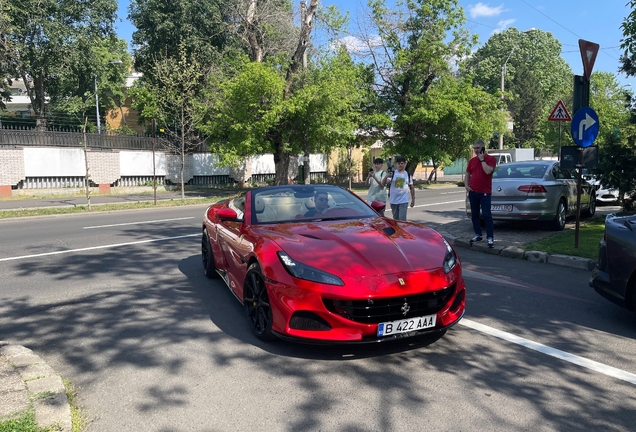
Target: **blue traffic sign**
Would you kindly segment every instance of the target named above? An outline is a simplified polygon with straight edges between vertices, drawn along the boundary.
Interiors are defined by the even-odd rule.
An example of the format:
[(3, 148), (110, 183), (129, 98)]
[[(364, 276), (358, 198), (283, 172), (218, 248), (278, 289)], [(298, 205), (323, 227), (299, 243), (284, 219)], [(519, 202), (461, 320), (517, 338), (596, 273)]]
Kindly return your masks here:
[(594, 110), (588, 107), (581, 107), (575, 114), (571, 123), (571, 134), (574, 141), (579, 147), (589, 147), (595, 140), (599, 132), (599, 120), (597, 115)]

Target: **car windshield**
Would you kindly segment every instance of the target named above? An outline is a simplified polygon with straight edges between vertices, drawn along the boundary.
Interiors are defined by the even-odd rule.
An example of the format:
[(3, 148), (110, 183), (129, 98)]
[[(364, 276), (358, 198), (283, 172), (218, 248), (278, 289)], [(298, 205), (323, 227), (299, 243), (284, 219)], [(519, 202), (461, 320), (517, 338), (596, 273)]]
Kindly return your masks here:
[(493, 174), (493, 178), (499, 179), (518, 178), (522, 179), (525, 178), (534, 178), (539, 179), (544, 177), (548, 165), (531, 163), (525, 164), (520, 163), (516, 164), (507, 164), (504, 166), (498, 166)]
[(252, 194), (252, 207), (253, 211), (252, 224), (264, 224), (326, 220), (354, 219), (375, 217), (379, 215), (363, 201), (348, 191), (338, 187), (326, 185), (312, 185), (302, 186), (281, 186), (254, 190)]

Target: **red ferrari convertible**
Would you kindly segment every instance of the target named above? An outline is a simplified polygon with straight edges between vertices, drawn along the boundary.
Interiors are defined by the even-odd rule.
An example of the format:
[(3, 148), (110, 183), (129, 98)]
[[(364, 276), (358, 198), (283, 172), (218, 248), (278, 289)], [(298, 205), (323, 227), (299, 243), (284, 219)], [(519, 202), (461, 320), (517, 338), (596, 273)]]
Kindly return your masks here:
[(210, 206), (205, 213), (202, 228), (202, 258), (206, 276), (211, 278), (220, 276), (245, 308), (254, 335), (268, 341), (277, 337), (308, 342), (375, 342), (442, 332), (462, 319), (465, 309), (465, 288), (459, 260), (452, 246), (436, 231), (416, 223), (397, 221), (380, 216), (376, 211), (385, 207), (382, 202), (373, 202), (371, 207), (356, 195), (344, 189), (328, 185), (290, 185), (255, 189)]

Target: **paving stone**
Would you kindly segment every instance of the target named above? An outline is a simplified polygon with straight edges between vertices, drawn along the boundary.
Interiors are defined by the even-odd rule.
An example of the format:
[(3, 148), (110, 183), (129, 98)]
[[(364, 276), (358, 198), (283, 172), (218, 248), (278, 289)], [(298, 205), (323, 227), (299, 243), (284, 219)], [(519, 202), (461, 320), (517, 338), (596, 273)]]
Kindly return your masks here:
[(547, 256), (548, 257), (547, 261), (548, 263), (562, 266), (580, 269), (589, 270), (590, 264), (591, 259), (585, 258), (565, 255), (553, 254)]
[(32, 350), (19, 345), (8, 344), (0, 347), (0, 354), (4, 355), (9, 358), (10, 358), (22, 355), (27, 355), (32, 354)]
[(61, 378), (58, 374), (53, 376), (51, 376), (30, 381), (27, 381), (26, 384), (29, 391), (36, 394), (44, 392), (59, 393), (65, 393), (65, 388)]
[(0, 421), (6, 418), (10, 418), (15, 414), (19, 413), (25, 410), (29, 407), (29, 400), (28, 393), (25, 389), (20, 391), (0, 391)]
[(33, 364), (23, 367), (17, 369), (22, 379), (26, 381), (49, 376), (55, 375), (55, 371), (46, 363), (42, 362), (42, 363)]
[(42, 363), (42, 359), (38, 356), (34, 354), (21, 354), (23, 355), (18, 355), (8, 358), (11, 362), (16, 368), (20, 368), (39, 363)]
[(72, 429), (72, 425), (70, 407), (67, 397), (65, 393), (60, 393), (53, 396), (36, 400), (34, 403), (36, 420), (40, 427), (49, 427), (56, 426), (60, 428), (60, 430), (70, 432)]
[(529, 261), (546, 263), (548, 254), (546, 252), (538, 251), (527, 251), (524, 253), (524, 257)]
[(504, 247), (501, 251), (500, 255), (502, 256), (514, 258), (518, 259), (522, 259), (524, 256), (524, 250), (518, 247), (512, 246), (507, 246), (509, 247)]

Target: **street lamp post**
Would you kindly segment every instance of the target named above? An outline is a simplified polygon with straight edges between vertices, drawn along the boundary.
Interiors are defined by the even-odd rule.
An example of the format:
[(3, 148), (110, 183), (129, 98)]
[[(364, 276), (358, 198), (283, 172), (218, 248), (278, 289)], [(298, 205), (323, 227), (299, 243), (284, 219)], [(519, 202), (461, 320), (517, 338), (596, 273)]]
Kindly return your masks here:
[[(536, 30), (535, 28), (531, 28), (527, 30), (520, 33), (514, 45), (504, 63), (501, 68), (501, 79), (500, 86), (501, 96), (502, 102), (504, 99), (504, 87), (506, 71), (506, 66), (513, 53), (520, 41), (522, 34), (526, 33), (530, 33)], [(498, 139), (499, 139), (498, 144), (499, 149), (503, 149), (503, 133), (500, 133)]]
[[(97, 130), (98, 134), (102, 134), (101, 133), (100, 114), (99, 109), (98, 86), (97, 88), (97, 74), (95, 74), (94, 77), (95, 96), (96, 106), (96, 118)], [(109, 62), (103, 64), (115, 64), (119, 65), (123, 63), (121, 60), (116, 60)]]

